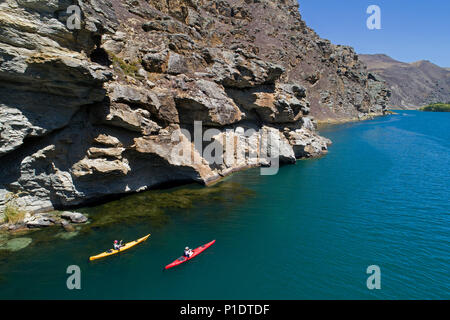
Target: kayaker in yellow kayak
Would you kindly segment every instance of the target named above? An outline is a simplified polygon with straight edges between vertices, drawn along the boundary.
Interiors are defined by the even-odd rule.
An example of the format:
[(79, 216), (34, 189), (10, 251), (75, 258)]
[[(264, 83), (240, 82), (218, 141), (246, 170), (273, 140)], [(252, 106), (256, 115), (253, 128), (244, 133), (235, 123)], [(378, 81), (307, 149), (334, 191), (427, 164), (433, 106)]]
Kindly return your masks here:
[(184, 256), (188, 258), (192, 256), (191, 255), (193, 254), (192, 248), (191, 250), (189, 247), (186, 247), (184, 251)]
[(118, 240), (114, 240), (113, 249), (116, 250), (120, 250), (121, 247), (123, 247), (123, 243), (122, 245), (123, 240), (121, 240), (119, 244)]
[(127, 250), (145, 241), (149, 238), (150, 234), (147, 235), (134, 241), (129, 242), (125, 244), (122, 244), (122, 239), (119, 244), (117, 240), (114, 241), (113, 246), (114, 249), (110, 249), (104, 252), (94, 256), (91, 256), (89, 259), (90, 261), (95, 260), (126, 251)]

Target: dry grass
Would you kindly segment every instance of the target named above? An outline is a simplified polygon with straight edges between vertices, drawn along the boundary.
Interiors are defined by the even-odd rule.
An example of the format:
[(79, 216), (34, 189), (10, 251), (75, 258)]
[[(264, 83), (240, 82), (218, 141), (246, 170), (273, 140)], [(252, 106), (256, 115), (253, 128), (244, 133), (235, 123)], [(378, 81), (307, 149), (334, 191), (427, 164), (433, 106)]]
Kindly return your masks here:
[(15, 224), (22, 222), (24, 220), (26, 213), (25, 211), (20, 209), (16, 202), (16, 201), (19, 196), (19, 194), (13, 193), (8, 193), (6, 196), (6, 202), (3, 214), (4, 214), (4, 220), (3, 222)]
[(25, 212), (21, 210), (14, 204), (9, 203), (11, 204), (7, 204), (4, 210), (5, 220), (5, 222), (15, 224), (21, 222), (25, 217)]

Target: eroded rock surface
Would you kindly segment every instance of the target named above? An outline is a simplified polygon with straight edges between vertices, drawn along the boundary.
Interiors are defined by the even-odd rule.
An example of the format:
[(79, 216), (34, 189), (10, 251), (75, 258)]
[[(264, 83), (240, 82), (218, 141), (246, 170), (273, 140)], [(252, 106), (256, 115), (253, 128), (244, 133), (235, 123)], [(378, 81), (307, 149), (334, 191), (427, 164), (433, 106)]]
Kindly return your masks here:
[[(12, 193), (16, 205), (31, 213), (78, 205), (110, 195), (140, 191), (165, 183), (197, 182), (208, 184), (234, 171), (255, 166), (270, 166), (274, 157), (282, 163), (293, 163), (298, 158), (316, 157), (325, 154), (330, 141), (317, 134), (315, 117), (320, 120), (329, 118), (350, 119), (383, 113), (389, 93), (382, 82), (370, 77), (352, 48), (334, 45), (318, 37), (302, 20), (295, 0), (177, 0), (171, 1), (149, 0), (78, 0), (8, 0), (0, 2), (0, 161), (0, 216)], [(68, 30), (66, 23), (70, 17), (66, 9), (71, 5), (78, 5), (82, 11), (81, 30)], [(52, 223), (39, 215), (26, 221), (29, 225)], [(202, 125), (203, 141), (198, 142), (198, 120)]]

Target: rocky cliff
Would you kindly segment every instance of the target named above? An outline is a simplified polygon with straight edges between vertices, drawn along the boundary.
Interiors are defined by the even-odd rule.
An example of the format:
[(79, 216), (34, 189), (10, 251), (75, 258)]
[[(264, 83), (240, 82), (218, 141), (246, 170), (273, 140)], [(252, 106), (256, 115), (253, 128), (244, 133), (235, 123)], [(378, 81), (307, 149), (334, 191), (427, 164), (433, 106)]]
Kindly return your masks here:
[[(316, 134), (314, 119), (362, 119), (370, 115), (383, 114), (389, 94), (382, 82), (368, 72), (351, 47), (336, 46), (318, 37), (302, 20), (295, 0), (8, 0), (0, 1), (0, 184), (0, 212), (12, 205), (30, 213), (78, 205), (110, 195), (134, 192), (167, 183), (197, 182), (209, 184), (234, 171), (253, 166), (270, 166), (274, 157), (283, 163), (293, 163), (297, 159), (324, 155), (330, 142)], [(205, 157), (205, 144), (191, 141), (198, 133), (193, 121), (201, 121), (203, 130), (212, 129), (204, 139), (222, 147), (222, 155), (215, 151)], [(74, 13), (67, 10), (72, 4), (80, 8), (80, 28), (68, 28)]]
[(377, 74), (385, 80), (392, 93), (390, 103), (394, 108), (409, 109), (416, 109), (420, 107), (431, 103), (446, 102), (450, 102), (450, 70), (438, 66), (428, 61), (421, 61), (410, 63), (406, 63), (397, 61), (386, 55), (382, 54), (376, 54), (374, 55), (360, 55), (361, 60), (365, 63), (370, 71)]

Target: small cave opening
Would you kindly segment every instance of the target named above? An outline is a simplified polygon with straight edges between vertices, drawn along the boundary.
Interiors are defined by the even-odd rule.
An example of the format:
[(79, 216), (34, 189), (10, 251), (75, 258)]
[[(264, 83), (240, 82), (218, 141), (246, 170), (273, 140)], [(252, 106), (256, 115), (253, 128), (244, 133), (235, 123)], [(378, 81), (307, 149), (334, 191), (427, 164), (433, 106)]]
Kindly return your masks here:
[(97, 46), (97, 48), (91, 52), (90, 57), (91, 61), (99, 64), (104, 66), (108, 66), (111, 65), (112, 61), (109, 58), (109, 56), (105, 49), (101, 48), (102, 47)]

